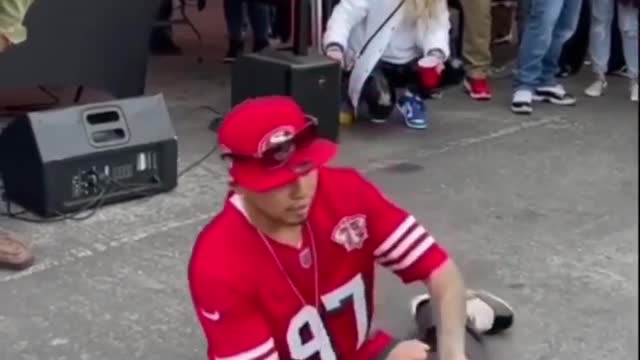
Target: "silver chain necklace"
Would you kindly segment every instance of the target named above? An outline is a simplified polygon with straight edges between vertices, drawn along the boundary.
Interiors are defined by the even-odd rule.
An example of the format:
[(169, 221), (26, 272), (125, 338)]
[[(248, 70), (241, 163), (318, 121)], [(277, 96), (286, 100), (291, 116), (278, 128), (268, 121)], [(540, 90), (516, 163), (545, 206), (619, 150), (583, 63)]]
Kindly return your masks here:
[[(270, 242), (260, 230), (256, 228), (257, 232), (267, 248), (280, 271), (291, 288), (300, 301), (302, 305), (310, 305), (302, 295), (298, 288), (294, 283), (277, 255)], [(311, 245), (311, 249), (313, 260), (314, 292), (314, 299), (315, 303), (313, 306), (318, 310), (319, 302), (319, 274), (315, 239), (308, 222), (305, 222), (305, 229), (309, 237)]]

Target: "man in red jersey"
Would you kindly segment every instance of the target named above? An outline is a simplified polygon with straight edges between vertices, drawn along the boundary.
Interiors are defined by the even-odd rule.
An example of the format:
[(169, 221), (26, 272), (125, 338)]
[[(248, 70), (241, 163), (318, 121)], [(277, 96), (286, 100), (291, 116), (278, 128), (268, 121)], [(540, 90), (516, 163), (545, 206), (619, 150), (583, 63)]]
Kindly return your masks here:
[[(377, 188), (353, 169), (325, 167), (338, 151), (335, 143), (316, 137), (316, 122), (288, 97), (272, 96), (248, 100), (232, 109), (219, 129), (219, 144), (223, 158), (228, 159), (232, 188), (222, 210), (202, 231), (194, 247), (189, 269), (190, 288), (196, 312), (207, 338), (209, 358), (221, 360), (273, 360), (277, 359), (360, 360), (378, 359), (401, 360), (427, 359), (435, 348), (435, 340), (429, 344), (416, 340), (398, 341), (382, 331), (372, 329), (374, 269), (376, 263), (392, 271), (405, 283), (423, 281), (431, 294), (414, 299), (412, 309), (423, 334), (431, 328), (437, 341), (437, 353), (440, 360), (481, 360), (481, 355), (470, 354), (469, 332), (498, 332), (512, 325), (513, 314), (503, 301), (486, 293), (466, 292), (459, 272), (445, 251), (413, 216), (387, 199)], [(436, 320), (423, 320), (432, 315)]]

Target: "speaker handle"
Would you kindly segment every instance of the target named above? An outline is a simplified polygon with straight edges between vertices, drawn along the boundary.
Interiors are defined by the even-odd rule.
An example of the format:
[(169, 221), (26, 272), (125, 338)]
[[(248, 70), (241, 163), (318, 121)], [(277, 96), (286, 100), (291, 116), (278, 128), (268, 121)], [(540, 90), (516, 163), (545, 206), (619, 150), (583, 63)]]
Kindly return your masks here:
[(120, 107), (111, 105), (111, 106), (96, 107), (85, 110), (82, 114), (82, 122), (87, 134), (88, 141), (93, 147), (100, 148), (109, 147), (124, 144), (129, 142), (130, 136), (129, 131), (123, 111)]

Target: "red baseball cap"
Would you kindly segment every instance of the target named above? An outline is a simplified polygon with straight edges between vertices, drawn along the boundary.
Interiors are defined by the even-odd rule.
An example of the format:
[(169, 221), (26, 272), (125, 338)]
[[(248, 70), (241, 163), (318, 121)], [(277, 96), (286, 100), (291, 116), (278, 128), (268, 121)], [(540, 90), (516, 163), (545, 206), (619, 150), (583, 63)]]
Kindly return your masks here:
[(322, 166), (329, 162), (337, 153), (336, 143), (317, 137), (317, 119), (305, 114), (301, 108), (292, 98), (284, 96), (266, 96), (247, 100), (237, 105), (227, 114), (218, 131), (218, 140), (223, 158), (230, 159), (229, 172), (234, 182), (250, 190), (260, 192), (272, 190), (288, 184), (309, 171)]

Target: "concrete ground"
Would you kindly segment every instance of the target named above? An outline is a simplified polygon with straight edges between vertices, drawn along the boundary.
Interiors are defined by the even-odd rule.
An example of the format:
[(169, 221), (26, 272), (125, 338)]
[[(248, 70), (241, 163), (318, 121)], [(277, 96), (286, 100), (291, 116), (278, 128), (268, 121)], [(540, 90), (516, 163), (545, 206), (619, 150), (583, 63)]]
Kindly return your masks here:
[[(508, 300), (517, 311), (516, 325), (511, 331), (488, 342), (495, 360), (629, 359), (638, 357), (637, 297), (638, 293), (638, 107), (627, 101), (626, 82), (613, 79), (608, 96), (594, 100), (581, 97), (576, 108), (560, 108), (549, 105), (536, 106), (534, 116), (518, 117), (508, 111), (508, 79), (495, 81), (495, 100), (488, 103), (471, 102), (457, 89), (448, 90), (442, 100), (429, 102), (434, 119), (430, 130), (414, 133), (395, 123), (376, 127), (360, 125), (342, 132), (340, 163), (359, 167), (399, 203), (412, 210), (450, 250), (464, 272), (469, 286), (493, 291)], [(225, 170), (214, 156), (184, 176), (175, 191), (149, 199), (106, 207), (87, 221), (36, 225), (1, 219), (0, 227), (31, 237), (38, 257), (36, 265), (23, 273), (0, 272), (0, 360), (26, 360), (205, 359), (205, 344), (191, 307), (186, 280), (186, 265), (195, 236), (210, 217), (219, 209), (225, 192)], [(215, 136), (206, 129), (212, 114), (198, 107), (206, 104), (222, 110), (227, 107), (229, 78), (225, 67), (218, 62), (223, 50), (223, 38), (208, 29), (204, 64), (196, 65), (192, 36), (180, 29), (176, 35), (188, 54), (177, 58), (153, 58), (150, 67), (148, 93), (164, 92), (180, 142), (181, 169), (199, 158), (213, 146)], [(406, 288), (384, 271), (380, 273), (377, 298), (379, 323), (400, 336), (411, 328), (406, 301), (420, 288)], [(589, 79), (579, 77), (568, 80), (568, 88), (579, 94)], [(211, 13), (197, 15), (198, 23), (221, 27), (220, 21), (210, 21)]]

